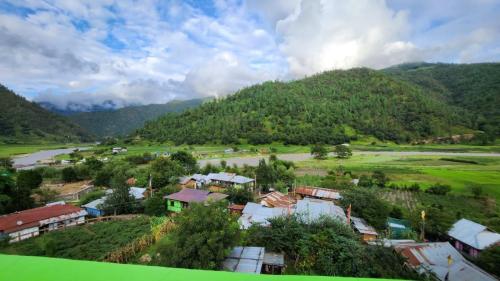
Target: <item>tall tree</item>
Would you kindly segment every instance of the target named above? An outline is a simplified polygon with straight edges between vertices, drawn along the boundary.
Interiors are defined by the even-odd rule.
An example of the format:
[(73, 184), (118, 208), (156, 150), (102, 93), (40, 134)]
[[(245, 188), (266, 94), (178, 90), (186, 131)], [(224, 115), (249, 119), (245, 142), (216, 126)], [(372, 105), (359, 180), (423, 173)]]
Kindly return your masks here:
[(187, 268), (204, 269), (220, 269), (225, 258), (229, 253), (231, 248), (239, 244), (240, 240), (240, 231), (237, 218), (233, 216), (227, 211), (226, 206), (222, 201), (208, 206), (201, 204), (194, 204), (179, 215), (175, 217), (176, 228), (170, 235), (167, 244), (160, 246), (158, 250), (161, 256), (161, 263), (166, 266)]

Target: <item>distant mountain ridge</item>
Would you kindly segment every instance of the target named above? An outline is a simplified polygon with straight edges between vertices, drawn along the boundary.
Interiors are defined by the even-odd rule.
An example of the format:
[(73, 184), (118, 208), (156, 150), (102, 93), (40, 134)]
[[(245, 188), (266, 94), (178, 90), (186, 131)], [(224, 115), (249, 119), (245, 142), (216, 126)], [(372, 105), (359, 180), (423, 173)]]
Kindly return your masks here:
[(178, 113), (190, 108), (198, 106), (208, 99), (201, 99), (181, 100), (174, 100), (164, 104), (154, 104), (139, 106), (130, 106), (115, 110), (73, 113), (66, 116), (71, 120), (98, 137), (111, 137), (124, 136), (130, 134), (135, 130), (142, 127), (145, 123), (167, 113)]
[(441, 63), (408, 63), (387, 68), (383, 71), (392, 77), (406, 81), (419, 86), (427, 91), (436, 93), (449, 104), (463, 108), (471, 112), (475, 115), (474, 122), (477, 129), (489, 132), (491, 134), (500, 135), (500, 63), (449, 64)]
[(92, 136), (79, 126), (66, 119), (51, 112), (43, 108), (37, 104), (29, 101), (0, 84), (0, 142), (13, 143), (28, 143), (44, 141), (57, 142), (83, 142), (92, 140)]
[(67, 104), (64, 108), (62, 108), (50, 102), (44, 101), (40, 101), (42, 102), (37, 102), (40, 106), (50, 111), (64, 116), (68, 116), (84, 112), (93, 112), (112, 111), (116, 110), (117, 105), (111, 101), (106, 101), (100, 104), (94, 104), (90, 106), (80, 104), (76, 103), (71, 103)]

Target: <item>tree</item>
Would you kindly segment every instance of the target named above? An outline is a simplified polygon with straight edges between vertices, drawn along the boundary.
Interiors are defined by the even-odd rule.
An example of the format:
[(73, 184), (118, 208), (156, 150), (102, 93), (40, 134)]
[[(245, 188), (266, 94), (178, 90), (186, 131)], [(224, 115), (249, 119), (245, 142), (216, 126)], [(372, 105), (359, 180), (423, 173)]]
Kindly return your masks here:
[(424, 192), (439, 195), (445, 195), (449, 192), (451, 191), (451, 187), (449, 185), (439, 184), (435, 184), (429, 188)]
[(39, 172), (34, 170), (23, 170), (18, 173), (17, 178), (17, 186), (29, 189), (35, 189), (39, 187), (43, 180), (43, 179)]
[(474, 185), (469, 187), (470, 191), (474, 197), (475, 199), (480, 198), (483, 193), (483, 189), (482, 186), (478, 185)]
[(13, 168), (13, 162), (11, 158), (9, 157), (0, 157), (0, 170), (3, 169), (4, 169), (9, 172), (13, 172), (16, 170), (14, 169)]
[(254, 198), (253, 196), (253, 192), (252, 191), (245, 188), (228, 188), (225, 193), (229, 195), (228, 200), (233, 203), (245, 205), (248, 202), (252, 202)]
[(342, 145), (336, 145), (335, 148), (335, 153), (337, 158), (341, 158), (346, 159), (351, 157), (352, 156), (352, 152), (350, 148), (348, 146), (344, 145), (340, 144)]
[(325, 146), (318, 144), (317, 144), (312, 147), (311, 148), (311, 154), (315, 159), (322, 160), (327, 158), (328, 152)]
[(104, 165), (104, 163), (96, 158), (94, 157), (90, 157), (88, 158), (87, 158), (84, 164), (90, 170), (92, 174), (94, 174), (101, 170)]
[(361, 175), (359, 179), (358, 186), (363, 187), (372, 187), (374, 184), (372, 178), (366, 175)]
[(265, 160), (261, 159), (258, 166), (256, 170), (257, 184), (262, 191), (268, 191), (272, 185), (276, 182), (276, 178), (277, 178), (274, 170), (272, 166), (267, 164)]
[[(446, 238), (446, 232), (450, 229), (452, 225), (455, 220), (455, 218), (449, 211), (445, 210), (442, 206), (438, 205), (433, 205), (425, 208), (425, 214), (426, 212), (424, 228), (425, 234), (425, 238), (428, 239), (437, 240)], [(422, 229), (421, 210), (418, 210), (413, 213), (411, 217), (412, 221), (413, 228), (420, 230)]]
[(155, 194), (155, 195), (149, 198), (144, 201), (144, 213), (151, 216), (161, 216), (166, 214), (166, 207), (165, 203), (163, 199), (163, 195), (161, 194)]
[(373, 172), (372, 176), (373, 182), (376, 186), (381, 187), (385, 187), (386, 184), (389, 180), (385, 173), (379, 170), (377, 170)]
[(222, 268), (222, 263), (233, 247), (239, 244), (240, 238), (240, 230), (237, 218), (229, 213), (223, 201), (205, 206), (202, 204), (193, 204), (187, 209), (174, 218), (177, 227), (171, 232), (167, 243), (159, 246), (158, 251), (160, 254), (161, 259), (160, 263), (166, 266), (199, 269), (208, 269), (213, 270)]
[(38, 201), (39, 203), (44, 205), (48, 203), (52, 202), (56, 199), (59, 194), (60, 193), (55, 190), (54, 190), (47, 188), (39, 188), (34, 190), (34, 195), (35, 193), (38, 197)]
[(165, 186), (172, 183), (177, 183), (179, 176), (186, 174), (186, 171), (180, 163), (167, 158), (159, 158), (151, 162), (153, 163), (151, 165), (152, 182), (152, 186), (157, 189)]
[(120, 173), (115, 175), (111, 180), (111, 187), (113, 192), (107, 196), (105, 201), (103, 205), (106, 213), (111, 214), (126, 214), (133, 213), (137, 208), (137, 203), (134, 197), (130, 193), (130, 187), (126, 185), (126, 181), (128, 177), (124, 173)]
[(12, 197), (16, 187), (15, 182), (10, 172), (4, 169), (0, 169), (0, 215), (3, 214), (10, 212), (12, 209), (13, 199)]
[(499, 263), (500, 259), (500, 246), (494, 245), (489, 247), (482, 251), (476, 261), (476, 264), (488, 272), (493, 274), (497, 276), (500, 276), (500, 267), (498, 263)]
[(72, 167), (67, 167), (63, 169), (61, 173), (62, 179), (63, 181), (67, 183), (69, 182), (73, 182), (78, 180), (78, 177), (76, 172), (74, 168)]
[(343, 207), (346, 208), (351, 205), (353, 215), (358, 216), (363, 218), (370, 224), (374, 227), (378, 229), (384, 229), (390, 210), (389, 206), (383, 201), (377, 197), (376, 193), (372, 192), (371, 190), (359, 188), (353, 188), (342, 193), (342, 199), (340, 202)]
[(196, 159), (192, 156), (192, 154), (182, 150), (171, 154), (170, 159), (179, 162), (188, 174), (189, 173), (194, 173), (198, 171), (199, 167), (198, 167)]

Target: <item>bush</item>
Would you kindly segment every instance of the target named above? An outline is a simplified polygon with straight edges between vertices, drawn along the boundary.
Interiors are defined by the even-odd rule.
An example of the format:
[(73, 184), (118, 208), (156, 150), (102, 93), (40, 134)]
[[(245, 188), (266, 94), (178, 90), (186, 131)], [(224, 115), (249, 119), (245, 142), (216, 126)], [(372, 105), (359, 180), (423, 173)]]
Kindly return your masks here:
[(449, 185), (439, 184), (435, 184), (427, 189), (425, 192), (427, 193), (439, 195), (445, 195), (449, 192), (451, 191), (451, 187)]
[(73, 182), (78, 181), (77, 173), (73, 167), (67, 167), (63, 169), (61, 173), (62, 180), (65, 182)]

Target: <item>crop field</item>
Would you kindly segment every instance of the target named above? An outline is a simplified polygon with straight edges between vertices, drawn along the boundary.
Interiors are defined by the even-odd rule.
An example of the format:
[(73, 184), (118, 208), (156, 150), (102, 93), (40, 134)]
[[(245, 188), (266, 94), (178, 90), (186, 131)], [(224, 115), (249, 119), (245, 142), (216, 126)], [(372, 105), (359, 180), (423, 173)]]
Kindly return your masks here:
[[(446, 184), (452, 186), (452, 193), (459, 194), (470, 194), (469, 186), (478, 185), (482, 187), (485, 194), (500, 200), (500, 157), (454, 157), (428, 156), (412, 156), (380, 155), (374, 154), (372, 155), (355, 155), (349, 159), (343, 159), (329, 158), (326, 160), (309, 160), (296, 163), (299, 172), (304, 171), (312, 170), (317, 174), (319, 170), (334, 170), (341, 166), (346, 170), (351, 171), (356, 174), (368, 174), (376, 170), (380, 170), (387, 174), (391, 182), (398, 185), (409, 185), (417, 183), (424, 188), (436, 183)], [(305, 172), (310, 176), (315, 174)]]
[(86, 144), (40, 144), (28, 145), (6, 144), (0, 144), (0, 157), (8, 157), (6, 156), (12, 157), (16, 155), (31, 153), (43, 150), (57, 149), (73, 147), (78, 146), (86, 146)]
[(140, 217), (135, 219), (127, 220), (111, 221), (72, 227), (47, 233), (38, 237), (29, 239), (0, 248), (0, 253), (17, 255), (44, 256), (75, 259), (94, 260), (102, 260), (109, 253), (129, 243), (145, 234), (150, 233), (151, 230), (149, 217)]

